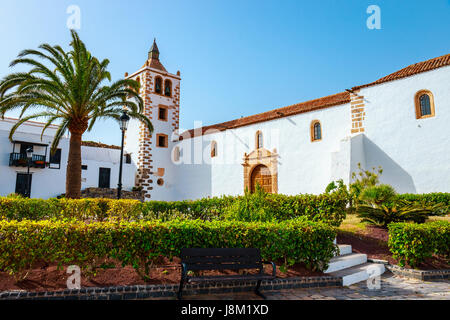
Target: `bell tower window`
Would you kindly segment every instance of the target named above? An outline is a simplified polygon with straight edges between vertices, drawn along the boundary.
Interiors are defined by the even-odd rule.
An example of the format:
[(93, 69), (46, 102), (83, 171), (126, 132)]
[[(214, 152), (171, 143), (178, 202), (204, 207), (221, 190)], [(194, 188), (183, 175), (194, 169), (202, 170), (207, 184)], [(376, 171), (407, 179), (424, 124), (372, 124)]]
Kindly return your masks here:
[(160, 94), (162, 94), (162, 78), (158, 76), (158, 77), (155, 78), (155, 93)]
[(165, 84), (164, 95), (170, 97), (172, 96), (172, 84), (170, 80), (165, 80)]

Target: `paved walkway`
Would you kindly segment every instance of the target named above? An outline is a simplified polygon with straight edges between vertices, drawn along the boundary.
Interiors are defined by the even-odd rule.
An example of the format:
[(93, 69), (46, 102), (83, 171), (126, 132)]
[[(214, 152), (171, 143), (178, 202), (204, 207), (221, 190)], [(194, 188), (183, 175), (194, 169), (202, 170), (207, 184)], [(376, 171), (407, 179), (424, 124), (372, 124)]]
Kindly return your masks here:
[[(384, 274), (381, 279), (380, 289), (368, 289), (365, 281), (348, 287), (338, 288), (298, 289), (283, 290), (277, 291), (266, 291), (265, 294), (268, 300), (368, 300), (412, 300), (417, 299), (450, 300), (450, 281), (446, 280), (441, 281), (427, 282), (416, 280), (412, 280), (395, 276), (390, 273)], [(260, 300), (261, 298), (250, 292), (244, 293), (232, 293), (208, 295), (188, 295), (183, 299), (204, 300), (233, 300), (237, 299), (250, 300)]]

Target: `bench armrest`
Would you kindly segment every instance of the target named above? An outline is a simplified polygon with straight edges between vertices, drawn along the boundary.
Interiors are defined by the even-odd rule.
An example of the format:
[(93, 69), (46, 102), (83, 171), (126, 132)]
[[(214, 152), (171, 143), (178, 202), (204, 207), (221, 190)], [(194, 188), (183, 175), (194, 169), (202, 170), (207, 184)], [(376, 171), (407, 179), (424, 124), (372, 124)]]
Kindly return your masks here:
[(271, 264), (272, 266), (272, 276), (275, 277), (276, 277), (276, 267), (275, 263), (270, 261), (271, 262), (267, 261), (262, 261), (263, 264)]

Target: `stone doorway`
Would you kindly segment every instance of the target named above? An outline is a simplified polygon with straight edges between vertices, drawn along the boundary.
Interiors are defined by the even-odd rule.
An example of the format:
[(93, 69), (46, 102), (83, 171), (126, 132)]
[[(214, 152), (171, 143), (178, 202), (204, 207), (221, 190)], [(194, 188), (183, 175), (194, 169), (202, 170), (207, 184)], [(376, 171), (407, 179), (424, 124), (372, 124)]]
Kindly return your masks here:
[(278, 193), (278, 160), (277, 162), (278, 155), (275, 149), (272, 152), (266, 149), (262, 148), (255, 150), (249, 154), (244, 154), (244, 163), (242, 164), (244, 169), (244, 190), (248, 190), (253, 193), (258, 183), (266, 192), (273, 193)]
[(272, 176), (270, 170), (266, 166), (262, 165), (257, 165), (253, 170), (251, 176), (251, 191), (252, 193), (256, 191), (256, 188), (258, 184), (265, 192), (271, 193), (272, 191)]

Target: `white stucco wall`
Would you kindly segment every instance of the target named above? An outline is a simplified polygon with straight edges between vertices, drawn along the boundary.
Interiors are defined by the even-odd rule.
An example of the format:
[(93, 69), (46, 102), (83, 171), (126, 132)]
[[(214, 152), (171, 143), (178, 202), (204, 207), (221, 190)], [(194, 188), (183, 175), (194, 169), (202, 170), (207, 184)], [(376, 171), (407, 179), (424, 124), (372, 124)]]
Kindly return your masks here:
[[(183, 151), (182, 164), (178, 166), (178, 182), (177, 198), (192, 199), (210, 196), (233, 195), (244, 193), (243, 161), (244, 153), (249, 153), (255, 149), (255, 133), (259, 130), (263, 132), (264, 147), (273, 153), (274, 148), (279, 155), (278, 164), (278, 192), (285, 194), (312, 193), (322, 193), (332, 178), (342, 178), (348, 180), (348, 171), (339, 172), (332, 169), (332, 153), (340, 150), (340, 140), (350, 134), (349, 104), (315, 111), (219, 132), (181, 141), (180, 145)], [(310, 131), (311, 120), (320, 120), (322, 128), (322, 140), (315, 142), (311, 142)], [(188, 164), (195, 163), (194, 152), (195, 148), (203, 150), (203, 164)], [(210, 144), (213, 140), (217, 142), (218, 150), (218, 156), (210, 159)], [(191, 157), (187, 156), (191, 149)]]
[[(366, 168), (381, 165), (384, 171), (381, 177), (381, 182), (393, 185), (398, 192), (405, 193), (450, 192), (450, 67), (447, 66), (406, 78), (363, 89), (359, 93), (365, 97), (365, 110), (366, 114), (364, 148)], [(414, 99), (416, 92), (423, 89), (429, 90), (433, 93), (435, 104), (435, 117), (416, 120)]]
[[(89, 187), (98, 187), (99, 181), (99, 172), (100, 168), (111, 168), (110, 183), (110, 188), (117, 188), (120, 162), (120, 150), (116, 149), (82, 146), (82, 164), (88, 166), (87, 170), (82, 170), (82, 189)], [(124, 159), (123, 163), (122, 182), (122, 186), (123, 190), (130, 190), (134, 186), (135, 180), (134, 182), (135, 166), (132, 164), (127, 164)]]

